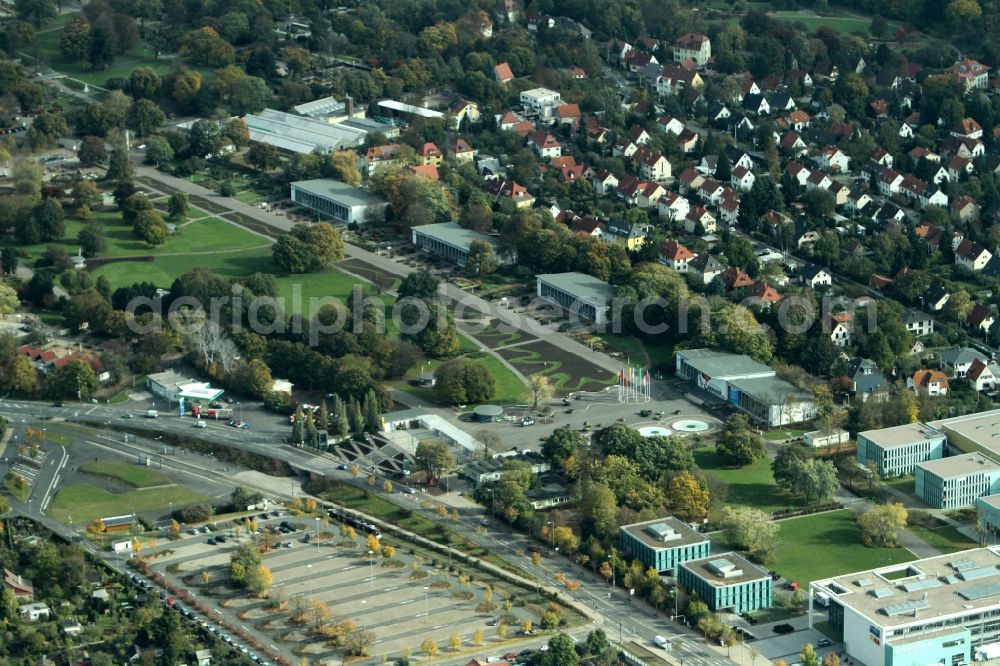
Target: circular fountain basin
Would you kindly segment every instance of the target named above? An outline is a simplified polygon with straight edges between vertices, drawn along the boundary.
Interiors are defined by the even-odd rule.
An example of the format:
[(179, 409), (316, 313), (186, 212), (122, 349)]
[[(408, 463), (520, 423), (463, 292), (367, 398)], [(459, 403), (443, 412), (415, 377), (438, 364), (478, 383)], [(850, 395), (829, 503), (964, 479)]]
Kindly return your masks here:
[(671, 429), (659, 426), (646, 426), (638, 429), (638, 432), (644, 437), (648, 437), (661, 436), (666, 437), (671, 435), (672, 433)]
[(682, 419), (671, 423), (671, 427), (678, 432), (688, 432), (692, 433), (705, 432), (710, 429), (710, 425), (704, 421), (696, 419)]

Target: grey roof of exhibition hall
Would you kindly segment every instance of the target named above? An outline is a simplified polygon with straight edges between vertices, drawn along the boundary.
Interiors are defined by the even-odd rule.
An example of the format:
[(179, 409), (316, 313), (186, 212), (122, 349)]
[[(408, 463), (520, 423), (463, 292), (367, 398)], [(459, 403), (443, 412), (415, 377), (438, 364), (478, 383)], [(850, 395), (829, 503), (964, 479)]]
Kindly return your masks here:
[(497, 248), (499, 240), (494, 236), (490, 236), (461, 226), (455, 223), (436, 223), (412, 227), (415, 233), (429, 237), (449, 245), (467, 250), (473, 241), (485, 241)]
[(688, 364), (710, 377), (736, 377), (744, 375), (761, 375), (774, 374), (774, 370), (767, 366), (747, 356), (703, 348), (701, 349), (678, 350), (677, 354), (683, 358)]
[(589, 303), (606, 303), (613, 298), (615, 291), (613, 286), (595, 277), (580, 272), (567, 272), (554, 274), (542, 274), (536, 275), (537, 279), (571, 295), (581, 301)]
[(316, 150), (327, 152), (332, 150), (362, 145), (367, 131), (337, 124), (327, 123), (321, 120), (265, 108), (260, 114), (247, 114), (245, 118), (252, 140), (273, 145), (286, 150), (302, 153), (310, 153)]
[(293, 182), (292, 186), (307, 193), (334, 200), (346, 206), (363, 206), (381, 203), (380, 199), (367, 191), (333, 179), (313, 179)]
[(776, 376), (768, 377), (760, 377), (740, 378), (728, 380), (729, 384), (762, 403), (772, 406), (779, 405), (792, 397), (806, 403), (813, 399), (811, 395), (788, 382)]

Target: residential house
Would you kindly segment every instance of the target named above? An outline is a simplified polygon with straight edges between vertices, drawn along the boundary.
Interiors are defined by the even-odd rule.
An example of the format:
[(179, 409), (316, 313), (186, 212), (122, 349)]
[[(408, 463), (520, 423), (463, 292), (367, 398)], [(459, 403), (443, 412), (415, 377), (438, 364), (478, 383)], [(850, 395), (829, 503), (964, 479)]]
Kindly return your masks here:
[(827, 190), (832, 186), (833, 182), (826, 174), (818, 170), (812, 172), (806, 180), (806, 189), (809, 191), (816, 189)]
[(758, 115), (768, 115), (771, 110), (768, 102), (764, 95), (760, 94), (749, 94), (744, 96), (741, 102), (741, 107), (744, 111)]
[(704, 208), (699, 206), (691, 206), (689, 211), (684, 220), (684, 227), (686, 232), (690, 234), (712, 234), (716, 232), (717, 228), (715, 217)]
[(740, 201), (738, 197), (724, 196), (723, 200), (718, 206), (719, 219), (730, 226), (736, 225), (738, 221)]
[(83, 631), (83, 627), (76, 619), (70, 619), (59, 622), (59, 631), (62, 636), (67, 637), (72, 637), (79, 636)]
[(888, 396), (888, 381), (875, 362), (869, 359), (855, 357), (848, 360), (846, 376), (851, 383), (853, 393), (865, 401), (873, 397), (881, 400)]
[(524, 208), (529, 207), (535, 202), (535, 197), (525, 188), (514, 181), (499, 179), (487, 181), (484, 187), (485, 191), (494, 196), (496, 201), (507, 200), (512, 201), (517, 208)]
[(729, 266), (720, 274), (720, 279), (729, 290), (741, 290), (754, 284), (754, 280), (748, 274), (738, 267), (734, 266)]
[(894, 163), (894, 159), (893, 155), (883, 148), (880, 147), (875, 150), (870, 159), (870, 164), (874, 165), (873, 173), (877, 173), (879, 167), (883, 167), (892, 168)]
[(709, 178), (703, 181), (697, 188), (697, 193), (702, 200), (711, 205), (717, 205), (722, 201), (724, 187), (714, 179)]
[(700, 284), (707, 285), (724, 272), (724, 267), (714, 256), (707, 252), (702, 252), (692, 259), (688, 264), (688, 274), (699, 281)]
[(830, 315), (828, 324), (830, 328), (830, 332), (829, 336), (834, 345), (840, 347), (846, 347), (850, 345), (852, 337), (853, 317), (850, 313), (842, 312)]
[(591, 177), (591, 182), (596, 193), (602, 196), (605, 196), (616, 190), (619, 184), (618, 179), (609, 171), (602, 169), (597, 169)]
[(971, 59), (964, 59), (953, 64), (948, 70), (950, 77), (955, 81), (967, 92), (977, 88), (986, 88), (988, 84), (988, 79), (989, 67)]
[(889, 196), (899, 193), (904, 180), (902, 174), (890, 168), (881, 168), (876, 177), (878, 192), (884, 196)]
[(667, 190), (661, 185), (654, 181), (642, 181), (637, 200), (635, 204), (642, 208), (647, 208), (655, 206), (661, 198), (667, 194)]
[(849, 171), (850, 158), (838, 148), (834, 146), (828, 146), (821, 151), (818, 160), (821, 167), (830, 170), (845, 173)]
[(806, 112), (802, 110), (792, 110), (784, 119), (787, 127), (789, 127), (797, 132), (801, 132), (810, 126), (811, 122), (811, 116)]
[(399, 146), (398, 144), (385, 144), (383, 145), (369, 147), (366, 151), (364, 160), (366, 175), (370, 176), (383, 167), (395, 165), (397, 163)]
[(950, 134), (957, 137), (973, 139), (981, 139), (983, 135), (983, 128), (975, 119), (968, 117), (962, 119), (950, 130)]
[(828, 286), (832, 285), (832, 275), (823, 268), (815, 264), (808, 264), (802, 268), (800, 276), (802, 283), (807, 285), (814, 289), (821, 286)]
[(657, 211), (660, 218), (666, 219), (671, 221), (682, 219), (686, 216), (690, 209), (690, 204), (686, 198), (674, 192), (667, 192), (657, 203)]
[(699, 138), (699, 134), (687, 128), (685, 128), (677, 139), (677, 147), (684, 153), (690, 153), (696, 149)]
[(953, 348), (940, 352), (939, 357), (942, 370), (949, 374), (950, 377), (964, 377), (975, 360), (986, 362), (988, 361), (986, 356), (977, 350), (966, 347), (960, 347), (958, 348)]
[(663, 96), (677, 95), (689, 88), (702, 89), (706, 84), (698, 72), (673, 65), (665, 65), (656, 79), (655, 85), (658, 95)]
[(693, 168), (689, 167), (682, 172), (679, 177), (680, 185), (683, 192), (690, 193), (695, 192), (705, 180), (705, 177), (701, 175), (698, 171)]
[(978, 221), (981, 216), (981, 209), (974, 198), (967, 196), (962, 196), (954, 200), (949, 206), (952, 217), (959, 222), (966, 223), (972, 221)]
[(563, 104), (556, 107), (555, 113), (555, 117), (557, 124), (564, 125), (568, 125), (575, 127), (580, 123), (581, 113), (578, 104), (575, 103), (571, 104)]
[(450, 112), (453, 117), (456, 124), (460, 124), (464, 119), (471, 123), (475, 123), (481, 121), (481, 113), (477, 103), (470, 100), (459, 98), (451, 107)]
[(33, 586), (30, 580), (24, 578), (5, 568), (3, 570), (3, 588), (11, 591), (17, 601), (29, 601), (33, 600)]
[(686, 247), (678, 241), (672, 239), (662, 243), (659, 253), (659, 261), (679, 273), (687, 273), (689, 264), (695, 255)]
[(972, 330), (977, 332), (986, 333), (994, 323), (995, 317), (992, 309), (987, 305), (979, 303), (975, 305), (967, 315), (966, 322)]
[(627, 135), (633, 144), (640, 145), (648, 144), (651, 140), (651, 135), (638, 125), (634, 125), (628, 129)]
[(678, 136), (684, 131), (684, 125), (681, 121), (674, 117), (669, 115), (663, 115), (657, 120), (657, 124), (661, 131)]
[(973, 271), (978, 271), (982, 270), (992, 257), (991, 253), (979, 244), (964, 238), (955, 250), (955, 264), (963, 266)]
[(757, 178), (750, 170), (743, 166), (739, 166), (732, 170), (732, 175), (729, 180), (735, 188), (741, 192), (749, 192), (752, 187), (754, 182)]
[(951, 296), (946, 288), (940, 283), (932, 284), (922, 299), (925, 306), (931, 310), (937, 312), (941, 311)]
[(805, 187), (811, 172), (810, 170), (799, 163), (795, 161), (790, 161), (785, 168), (785, 172), (793, 178), (797, 182), (800, 187)]
[(794, 100), (787, 92), (781, 91), (776, 91), (767, 96), (769, 108), (772, 112), (785, 111), (791, 111), (795, 109), (796, 105)]
[(708, 108), (706, 116), (710, 122), (721, 122), (731, 117), (731, 112), (725, 104), (720, 101), (714, 101)]
[(639, 249), (643, 243), (649, 231), (648, 225), (630, 224), (623, 220), (612, 220), (607, 223), (605, 231), (605, 236), (624, 242), (626, 246), (630, 251)]
[(516, 79), (508, 63), (504, 62), (497, 65), (493, 68), (493, 77), (499, 84), (505, 84)]
[(558, 157), (561, 155), (561, 145), (557, 139), (546, 130), (537, 130), (529, 135), (527, 141), (529, 147), (533, 148), (538, 155), (544, 159)]
[(744, 296), (753, 303), (764, 308), (768, 308), (782, 299), (782, 295), (775, 289), (762, 281), (757, 281), (744, 289)]
[(907, 378), (907, 387), (916, 393), (923, 394), (933, 397), (946, 395), (949, 389), (949, 379), (947, 375), (941, 371), (930, 369), (919, 369), (911, 376)]
[(49, 620), (51, 612), (47, 604), (40, 602), (35, 602), (19, 606), (17, 609), (21, 619), (33, 622), (41, 620)]
[(741, 166), (751, 171), (755, 166), (753, 158), (746, 152), (734, 146), (727, 146), (724, 150), (726, 155), (729, 159), (730, 165), (734, 168)]
[(612, 157), (618, 157), (631, 158), (638, 150), (638, 146), (627, 137), (623, 136), (618, 139), (612, 147)]
[(978, 391), (988, 391), (994, 389), (1000, 380), (1000, 366), (991, 361), (987, 362), (976, 360), (970, 366), (965, 378)]
[(800, 234), (796, 240), (796, 246), (801, 249), (805, 246), (811, 245), (818, 241), (821, 237), (819, 231), (811, 229)]
[(621, 62), (625, 57), (629, 51), (634, 50), (632, 45), (619, 39), (611, 39), (601, 45), (608, 58), (609, 62)]
[(430, 164), (425, 165), (421, 164), (416, 165), (408, 165), (402, 170), (408, 173), (420, 176), (435, 181), (439, 181), (439, 172), (437, 166)]
[(644, 69), (650, 65), (660, 65), (654, 54), (644, 51), (634, 49), (626, 53), (622, 61), (622, 66), (626, 68), (632, 73), (636, 73)]
[(520, 9), (516, 0), (501, 0), (500, 4), (497, 10), (497, 15), (500, 21), (512, 24), (516, 23), (520, 19), (521, 13)]
[(911, 332), (915, 337), (920, 337), (934, 333), (934, 319), (929, 315), (918, 310), (911, 310), (905, 312), (903, 316), (903, 321), (907, 330)]
[(589, 78), (587, 72), (583, 69), (575, 65), (571, 65), (566, 71), (567, 75), (571, 78), (575, 80), (584, 80)]
[(444, 156), (441, 150), (433, 142), (425, 142), (417, 151), (417, 158), (420, 165), (425, 166), (437, 166), (442, 163)]
[(659, 182), (667, 180), (671, 177), (671, 164), (661, 153), (650, 148), (648, 146), (642, 145), (635, 153), (633, 157), (638, 167), (638, 172), (641, 178)]
[(674, 62), (681, 62), (685, 60), (692, 60), (700, 67), (704, 67), (709, 61), (711, 57), (711, 43), (709, 37), (703, 34), (693, 33), (685, 33), (674, 42), (672, 55)]
[(458, 163), (465, 163), (472, 162), (475, 156), (475, 151), (469, 143), (462, 137), (456, 138), (451, 147), (452, 158)]
[(556, 108), (562, 105), (563, 101), (560, 93), (543, 87), (522, 91), (519, 96), (519, 101), (526, 114), (538, 117), (544, 120), (552, 119)]
[(797, 158), (808, 151), (808, 146), (799, 134), (793, 130), (789, 130), (783, 134), (778, 142), (779, 148), (787, 154)]

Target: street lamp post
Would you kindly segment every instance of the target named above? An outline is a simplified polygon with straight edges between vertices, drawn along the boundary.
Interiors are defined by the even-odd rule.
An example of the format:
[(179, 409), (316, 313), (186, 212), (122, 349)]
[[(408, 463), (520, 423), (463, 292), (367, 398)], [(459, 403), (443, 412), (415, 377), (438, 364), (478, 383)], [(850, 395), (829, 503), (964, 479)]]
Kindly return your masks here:
[(308, 584), (309, 597), (312, 598), (312, 579), (311, 574), (312, 564), (307, 564), (306, 566), (307, 570)]
[(547, 525), (549, 526), (550, 534), (551, 547), (554, 549), (554, 523), (551, 521), (547, 521)]
[(374, 550), (368, 550), (370, 569), (369, 583), (369, 587), (373, 587), (373, 581), (374, 577), (373, 570), (373, 560)]
[(424, 585), (423, 589), (425, 594), (425, 611), (424, 615), (425, 619), (425, 623), (429, 621), (428, 600), (429, 587)]
[(320, 522), (320, 517), (316, 516), (315, 521), (316, 526), (314, 539), (315, 541), (317, 550), (318, 550), (319, 544), (318, 538), (319, 534)]
[(361, 600), (362, 607), (363, 611), (363, 631), (366, 631), (367, 626), (366, 617), (366, 605), (367, 601), (365, 600)]

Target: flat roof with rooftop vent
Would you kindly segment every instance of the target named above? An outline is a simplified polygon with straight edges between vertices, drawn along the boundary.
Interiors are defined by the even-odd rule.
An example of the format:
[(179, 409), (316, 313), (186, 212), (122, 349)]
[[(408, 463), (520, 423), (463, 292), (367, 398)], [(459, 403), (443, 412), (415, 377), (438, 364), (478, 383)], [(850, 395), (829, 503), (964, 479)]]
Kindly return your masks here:
[(990, 597), (1000, 595), (1000, 583), (991, 583), (965, 588), (957, 593), (967, 600), (973, 601)]
[(742, 570), (736, 567), (734, 563), (728, 559), (724, 558), (718, 558), (707, 562), (705, 566), (710, 571), (719, 577), (724, 578), (733, 578), (742, 575)]
[(860, 578), (855, 580), (854, 583), (856, 586), (864, 588), (865, 587), (869, 587), (873, 585), (873, 580), (870, 578), (864, 577), (866, 578)]
[(893, 595), (894, 591), (890, 588), (884, 587), (878, 587), (880, 588), (875, 588), (870, 591), (871, 595), (878, 599), (886, 598)]
[(934, 579), (924, 579), (900, 584), (899, 588), (908, 593), (939, 587), (942, 585), (941, 581)]
[(927, 609), (929, 605), (926, 598), (922, 598), (893, 604), (886, 606), (881, 609), (884, 614), (890, 617), (894, 617), (908, 614), (912, 614), (915, 616), (917, 612)]
[(995, 575), (998, 573), (996, 567), (980, 567), (965, 570), (959, 573), (958, 577), (964, 581), (971, 581)]
[(656, 523), (646, 527), (645, 532), (657, 540), (664, 542), (679, 540), (681, 536), (675, 529), (666, 523)]

